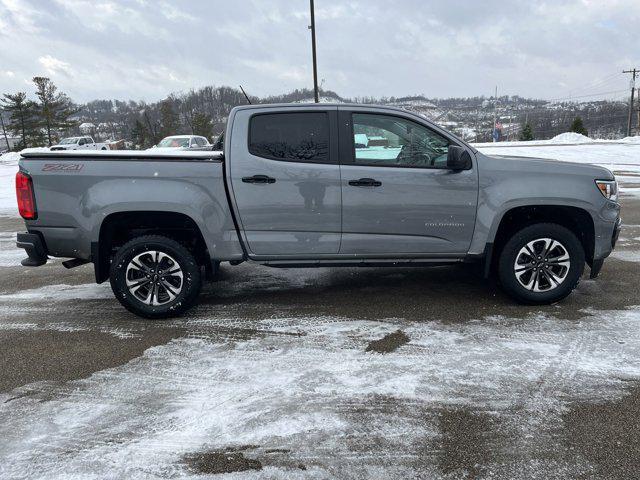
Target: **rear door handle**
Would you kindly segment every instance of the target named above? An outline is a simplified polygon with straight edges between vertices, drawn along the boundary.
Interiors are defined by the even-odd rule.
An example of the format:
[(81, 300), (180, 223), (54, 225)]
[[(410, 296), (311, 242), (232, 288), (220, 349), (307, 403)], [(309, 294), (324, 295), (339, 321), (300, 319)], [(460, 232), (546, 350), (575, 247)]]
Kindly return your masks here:
[(276, 182), (276, 179), (268, 176), (266, 175), (253, 175), (255, 176), (247, 177), (243, 177), (242, 180), (243, 183), (264, 184), (272, 184)]
[(357, 180), (351, 180), (347, 183), (352, 186), (365, 187), (378, 187), (382, 185), (382, 182), (376, 180), (371, 178), (361, 178)]

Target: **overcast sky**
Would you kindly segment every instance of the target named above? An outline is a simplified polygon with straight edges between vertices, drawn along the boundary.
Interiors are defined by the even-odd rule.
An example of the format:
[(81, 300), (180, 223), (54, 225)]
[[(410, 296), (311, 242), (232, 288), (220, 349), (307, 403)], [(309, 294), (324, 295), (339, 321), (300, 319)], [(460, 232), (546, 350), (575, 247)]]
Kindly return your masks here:
[[(399, 96), (422, 93), (429, 97), (491, 95), (497, 83), (500, 93), (551, 99), (611, 92), (598, 97), (622, 98), (630, 80), (620, 70), (640, 66), (640, 0), (316, 0), (319, 75), (325, 87), (345, 96)], [(30, 77), (48, 75), (77, 102), (101, 98), (158, 100), (170, 93), (208, 85), (243, 85), (248, 92), (259, 96), (281, 93), (297, 88), (312, 87), (308, 0), (0, 0), (0, 93), (23, 90), (31, 93)]]

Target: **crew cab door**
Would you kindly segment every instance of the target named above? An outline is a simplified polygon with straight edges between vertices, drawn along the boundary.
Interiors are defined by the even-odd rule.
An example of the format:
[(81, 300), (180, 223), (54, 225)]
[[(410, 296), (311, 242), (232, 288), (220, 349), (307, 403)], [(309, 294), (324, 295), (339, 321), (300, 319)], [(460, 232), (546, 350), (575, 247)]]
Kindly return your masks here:
[(233, 198), (242, 235), (251, 255), (264, 256), (314, 257), (320, 254), (337, 254), (339, 249), (341, 226), (341, 200), (340, 169), (337, 156), (337, 107), (295, 108), (284, 111), (266, 107), (238, 110), (233, 120), (228, 161)]
[(471, 170), (451, 171), (446, 166), (448, 145), (458, 143), (442, 131), (403, 112), (392, 113), (371, 109), (346, 108), (340, 107), (340, 156), (342, 176), (343, 214), (343, 232), (340, 254), (382, 254), (390, 256), (405, 254), (465, 254), (470, 246), (475, 224), (478, 190), (478, 177), (475, 159)]

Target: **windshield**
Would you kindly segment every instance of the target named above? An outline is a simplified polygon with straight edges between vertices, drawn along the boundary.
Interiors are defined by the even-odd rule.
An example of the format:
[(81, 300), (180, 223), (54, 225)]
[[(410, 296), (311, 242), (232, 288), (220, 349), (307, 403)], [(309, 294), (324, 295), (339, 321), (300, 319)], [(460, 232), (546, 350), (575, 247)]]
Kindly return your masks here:
[(174, 148), (189, 147), (189, 138), (167, 137), (161, 141), (157, 146), (161, 148)]
[(78, 142), (78, 138), (80, 137), (72, 137), (68, 138), (65, 138), (60, 141), (60, 144), (64, 145), (65, 144), (74, 144)]

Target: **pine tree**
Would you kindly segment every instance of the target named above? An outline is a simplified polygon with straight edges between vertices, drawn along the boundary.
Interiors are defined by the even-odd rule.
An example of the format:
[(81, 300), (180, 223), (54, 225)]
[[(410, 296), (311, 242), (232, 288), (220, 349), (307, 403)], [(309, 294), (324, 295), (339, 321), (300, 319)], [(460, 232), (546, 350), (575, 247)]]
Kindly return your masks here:
[(529, 141), (534, 140), (534, 137), (532, 128), (530, 124), (526, 123), (523, 127), (520, 134), (520, 138), (519, 136), (520, 141)]
[(578, 115), (573, 121), (571, 125), (570, 131), (573, 132), (588, 136), (588, 132), (584, 126), (582, 118)]
[(0, 102), (4, 111), (9, 112), (9, 121), (6, 127), (8, 131), (15, 135), (20, 137), (19, 147), (26, 148), (32, 145), (36, 145), (42, 141), (42, 137), (37, 116), (37, 108), (35, 102), (27, 99), (26, 93), (22, 92), (18, 92), (14, 94), (4, 94)]
[(213, 134), (213, 124), (211, 118), (207, 115), (201, 112), (197, 112), (193, 115), (192, 126), (192, 130), (194, 135), (198, 135), (203, 136), (210, 141)]
[(134, 145), (139, 148), (143, 149), (147, 147), (150, 140), (147, 130), (143, 123), (138, 119), (136, 119), (133, 126), (131, 130), (131, 135)]
[(58, 92), (57, 88), (48, 77), (34, 77), (33, 81), (36, 87), (36, 95), (39, 101), (38, 106), (39, 113), (49, 146), (53, 144), (53, 137), (57, 130), (66, 130), (76, 125), (70, 118), (76, 111), (71, 101), (64, 93)]
[(179, 126), (178, 123), (178, 115), (176, 114), (170, 101), (166, 100), (161, 103), (160, 108), (161, 133), (162, 137), (177, 135)]

